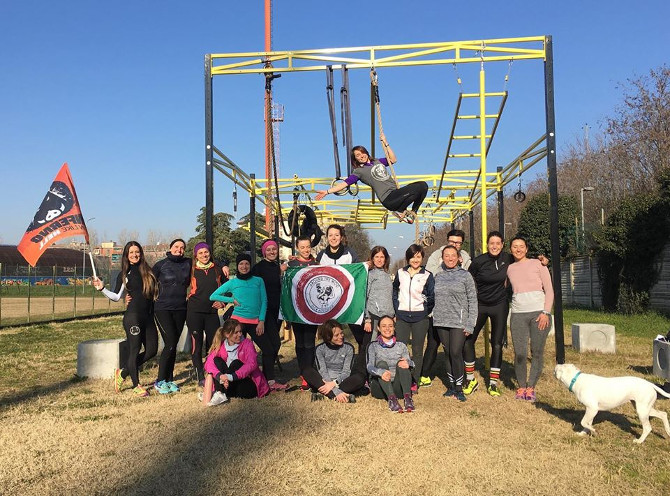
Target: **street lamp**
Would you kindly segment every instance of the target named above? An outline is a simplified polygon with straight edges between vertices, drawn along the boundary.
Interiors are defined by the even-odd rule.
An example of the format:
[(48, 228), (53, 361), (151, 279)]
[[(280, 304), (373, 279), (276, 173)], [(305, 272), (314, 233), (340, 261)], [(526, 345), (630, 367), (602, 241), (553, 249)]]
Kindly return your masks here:
[(582, 187), (580, 192), (581, 202), (581, 229), (582, 249), (586, 248), (585, 247), (585, 231), (584, 208), (584, 191), (590, 192), (594, 191), (595, 187), (586, 186), (588, 187)]
[[(83, 253), (82, 274), (82, 294), (85, 294), (85, 274), (86, 256), (85, 247), (86, 249), (86, 244), (84, 241), (83, 248)], [(86, 220), (86, 224), (91, 221), (96, 219), (94, 218), (96, 217), (92, 217)]]

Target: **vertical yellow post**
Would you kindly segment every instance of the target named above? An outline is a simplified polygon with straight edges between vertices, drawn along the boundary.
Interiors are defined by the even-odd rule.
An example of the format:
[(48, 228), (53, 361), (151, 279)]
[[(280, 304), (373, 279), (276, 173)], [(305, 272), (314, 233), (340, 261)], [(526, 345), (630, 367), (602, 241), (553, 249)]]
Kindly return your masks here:
[(482, 211), (481, 218), (482, 248), (482, 253), (486, 252), (487, 222), (487, 187), (486, 164), (486, 106), (485, 83), (485, 71), (482, 63), (480, 71), (480, 86), (479, 90), (480, 112), (480, 173), (481, 195), (481, 207)]
[[(487, 193), (486, 144), (486, 113), (485, 74), (484, 67), (482, 62), (480, 70), (480, 86), (479, 90), (480, 112), (480, 173), (481, 195), (481, 223), (482, 245), (482, 253), (487, 252)], [(485, 366), (486, 370), (490, 370), (490, 349), (489, 340), (490, 327), (487, 321), (484, 330), (485, 360)]]

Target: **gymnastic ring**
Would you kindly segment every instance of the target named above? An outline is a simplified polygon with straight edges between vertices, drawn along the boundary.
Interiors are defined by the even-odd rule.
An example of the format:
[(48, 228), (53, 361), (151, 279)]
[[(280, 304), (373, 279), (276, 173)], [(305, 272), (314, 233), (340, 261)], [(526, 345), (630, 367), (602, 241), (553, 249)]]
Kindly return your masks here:
[(521, 203), (525, 201), (526, 197), (525, 193), (524, 193), (520, 190), (513, 195), (514, 200), (519, 203)]
[[(353, 196), (357, 195), (359, 191), (358, 185), (359, 184), (355, 183), (351, 185), (347, 185), (345, 189), (333, 193), (337, 196), (343, 196), (348, 193)], [(334, 179), (331, 184), (331, 188), (335, 186), (339, 182), (344, 180)]]

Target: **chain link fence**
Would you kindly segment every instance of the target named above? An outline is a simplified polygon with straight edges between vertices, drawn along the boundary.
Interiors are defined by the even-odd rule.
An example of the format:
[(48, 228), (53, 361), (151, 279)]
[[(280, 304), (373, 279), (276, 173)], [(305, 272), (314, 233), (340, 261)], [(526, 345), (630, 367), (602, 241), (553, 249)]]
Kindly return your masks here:
[[(112, 302), (91, 285), (92, 272), (91, 267), (86, 265), (39, 267), (34, 268), (28, 265), (6, 264), (0, 263), (0, 327), (39, 322), (46, 322), (85, 316), (118, 313), (124, 311), (124, 301)], [(96, 263), (97, 276), (105, 281), (107, 285), (116, 280), (118, 269), (113, 269), (110, 264), (100, 264)]]

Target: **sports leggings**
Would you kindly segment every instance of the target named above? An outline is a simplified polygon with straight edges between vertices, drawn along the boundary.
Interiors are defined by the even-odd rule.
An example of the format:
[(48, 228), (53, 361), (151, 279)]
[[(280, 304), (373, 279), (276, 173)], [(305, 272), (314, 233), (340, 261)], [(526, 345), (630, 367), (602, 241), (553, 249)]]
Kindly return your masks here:
[(466, 338), (463, 329), (442, 327), (435, 327), (440, 341), (448, 352), (446, 359), (446, 370), (449, 383), (454, 386), (456, 390), (462, 390), (462, 386), (465, 372), (465, 367), (463, 357), (463, 351)]
[[(253, 398), (258, 397), (257, 388), (251, 377), (245, 377), (247, 378), (230, 381), (227, 389), (219, 382), (221, 381), (214, 380), (214, 386), (216, 390), (221, 392), (230, 397), (247, 398)], [(217, 355), (214, 359), (214, 363), (221, 374), (229, 374), (237, 370), (243, 366), (243, 363), (237, 359), (232, 361), (230, 365), (227, 365), (225, 360)]]
[[(436, 360), (440, 343), (440, 339), (436, 330), (433, 325), (433, 318), (429, 317), (429, 327), (427, 333), (427, 345), (423, 357), (423, 361), (421, 375), (423, 377), (430, 377), (431, 370)], [(445, 357), (447, 352), (445, 351)]]
[[(352, 372), (350, 376), (343, 380), (339, 385), (339, 389), (345, 393), (350, 394), (354, 394), (363, 388), (365, 384), (365, 376), (362, 375), (356, 372)], [(324, 379), (316, 369), (312, 366), (307, 366), (302, 371), (302, 375), (313, 391), (318, 391), (318, 388), (324, 385)], [(331, 390), (327, 396), (332, 399), (336, 396), (334, 394)]]
[(426, 182), (422, 181), (417, 181), (404, 186), (389, 193), (382, 203), (384, 207), (391, 211), (402, 212), (406, 210), (411, 203), (412, 205), (412, 210), (417, 213), (427, 194), (428, 186)]
[(198, 381), (204, 380), (204, 374), (202, 354), (203, 350), (203, 337), (205, 340), (205, 353), (207, 354), (220, 323), (218, 314), (212, 312), (204, 313), (202, 312), (188, 311), (186, 319), (188, 330), (191, 336), (191, 343), (192, 363), (197, 376)]
[(415, 383), (419, 384), (423, 362), (424, 346), (429, 325), (429, 319), (426, 317), (417, 322), (406, 322), (400, 319), (396, 320), (396, 336), (398, 341), (408, 344), (411, 336), (411, 351), (412, 359), (416, 367), (412, 370), (412, 375)]
[[(268, 307), (266, 314), (266, 318), (264, 322), (264, 336), (268, 343), (265, 347), (268, 349), (267, 358), (264, 350), (262, 359), (263, 369), (263, 373), (268, 381), (275, 379), (275, 374), (274, 365), (277, 359), (281, 345), (281, 339), (279, 334), (282, 322), (278, 320), (279, 308), (272, 308)], [(254, 338), (254, 340), (260, 348), (261, 346)]]
[[(410, 369), (401, 368), (396, 365), (396, 370), (395, 377), (390, 381), (385, 381), (376, 376), (370, 378), (370, 389), (372, 397), (379, 399), (387, 399), (391, 396), (402, 397), (406, 394), (411, 394), (411, 377)], [(375, 367), (390, 370), (386, 361), (380, 361), (375, 364)]]
[(158, 381), (173, 381), (173, 376), (178, 343), (181, 336), (186, 318), (186, 310), (155, 310), (155, 319), (158, 330), (161, 334), (164, 343), (164, 347), (159, 360)]
[(500, 368), (502, 364), (502, 346), (504, 337), (506, 333), (509, 305), (507, 299), (497, 304), (491, 306), (479, 304), (477, 321), (473, 333), (466, 338), (464, 350), (463, 354), (465, 362), (473, 362), (476, 360), (475, 349), (475, 343), (480, 331), (483, 327), (487, 319), (490, 318), (491, 324), (491, 346), (492, 348), (490, 364), (491, 368)]
[[(130, 376), (134, 387), (139, 386), (139, 367), (156, 355), (158, 346), (158, 337), (153, 314), (143, 314), (126, 312), (123, 317), (123, 324), (128, 345), (128, 356), (126, 368), (122, 370), (122, 378)], [(144, 351), (140, 353), (141, 347), (144, 347)]]
[(315, 345), (317, 326), (299, 323), (293, 323), (291, 324), (295, 339), (295, 350), (299, 368), (301, 375), (303, 369), (308, 366), (312, 366), (315, 358)]
[(262, 362), (263, 372), (267, 380), (274, 380), (274, 363), (276, 359), (280, 343), (278, 333), (276, 328), (267, 328), (273, 325), (267, 326), (267, 322), (265, 322), (264, 333), (258, 336), (256, 330), (258, 324), (250, 324), (246, 323), (242, 324), (242, 330), (245, 336), (249, 336), (262, 352)]
[(348, 324), (354, 338), (358, 345), (358, 353), (355, 358), (352, 370), (357, 373), (364, 376), (367, 376), (366, 363), (367, 349), (371, 341), (372, 333), (365, 332), (363, 325), (357, 324)]
[[(542, 373), (544, 348), (550, 327), (543, 330), (539, 330), (536, 320), (540, 314), (539, 310), (534, 312), (512, 313), (510, 321), (510, 327), (515, 355), (515, 371), (518, 383), (520, 388), (531, 387), (535, 387)], [(527, 380), (527, 363), (528, 341), (530, 337), (531, 352), (532, 358), (530, 371), (530, 375)]]

